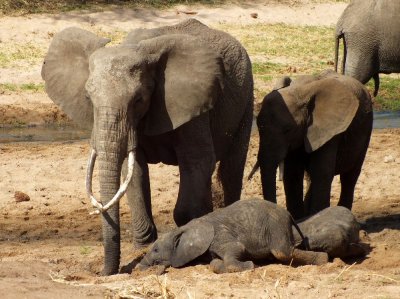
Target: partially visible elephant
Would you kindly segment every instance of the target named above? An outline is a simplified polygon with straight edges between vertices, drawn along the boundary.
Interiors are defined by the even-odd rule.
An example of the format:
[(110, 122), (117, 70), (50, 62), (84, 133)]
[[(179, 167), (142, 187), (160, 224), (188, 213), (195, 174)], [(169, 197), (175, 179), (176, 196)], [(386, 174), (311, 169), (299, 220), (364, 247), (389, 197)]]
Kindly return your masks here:
[[(355, 186), (368, 148), (372, 127), (373, 116), (371, 98), (366, 88), (358, 81), (350, 77), (338, 74), (332, 71), (326, 71), (314, 76), (303, 76), (293, 81), (289, 76), (280, 81), (283, 86), (278, 86), (264, 98), (261, 109), (257, 117), (257, 123), (260, 137), (258, 157), (256, 167), (260, 166), (263, 194), (265, 199), (276, 203), (276, 171), (279, 164), (284, 161), (283, 179), (287, 208), (296, 220), (313, 214), (330, 206), (330, 198), (331, 184), (334, 176), (340, 174), (341, 184), (340, 205), (351, 209), (353, 200)], [(303, 180), (305, 171), (309, 175), (310, 183), (303, 203)]]
[[(166, 234), (154, 243), (152, 247), (137, 266), (138, 269), (144, 269), (154, 265), (181, 267), (201, 256), (208, 257), (211, 261), (211, 268), (215, 273), (233, 272), (254, 269), (253, 259), (268, 259), (288, 263), (292, 261), (297, 264), (311, 264), (318, 265), (328, 263), (327, 253), (301, 250), (296, 248), (292, 231), (293, 220), (290, 214), (283, 208), (273, 203), (260, 199), (250, 199), (248, 200), (241, 200), (227, 207), (219, 209), (200, 218), (196, 219), (181, 227), (177, 228)], [(297, 231), (301, 236), (301, 230)]]
[(374, 78), (375, 84), (374, 96), (377, 95), (379, 88), (379, 73), (383, 73), (387, 74), (400, 72), (400, 1), (396, 0), (353, 0), (346, 8), (337, 23), (335, 37), (335, 67), (336, 71), (338, 67), (339, 43), (341, 38), (343, 38), (344, 48), (344, 52), (342, 72), (347, 75), (352, 76), (364, 84), (368, 82), (371, 78)]
[[(119, 269), (120, 253), (120, 239), (119, 200), (126, 192), (132, 215), (132, 230), (135, 245), (144, 246), (156, 240), (157, 232), (152, 215), (148, 163), (162, 163), (179, 166), (180, 176), (179, 194), (174, 212), (175, 223), (181, 225), (212, 210), (211, 197), (211, 177), (217, 161), (220, 161), (219, 172), (226, 205), (240, 199), (243, 173), (251, 130), (253, 105), (253, 80), (250, 60), (245, 50), (238, 41), (226, 33), (212, 29), (192, 18), (176, 25), (151, 29), (140, 29), (132, 31), (120, 46), (105, 47), (108, 40), (78, 28), (68, 28), (55, 35), (45, 58), (42, 73), (47, 93), (74, 121), (92, 128), (91, 142), (92, 152), (88, 163), (87, 186), (88, 195), (96, 209), (102, 213), (105, 265), (103, 273), (107, 275), (117, 273)], [(91, 184), (94, 163), (97, 156), (99, 161), (100, 202), (93, 196)], [(120, 185), (121, 171), (127, 172), (125, 181)], [(128, 156), (127, 167), (122, 164)]]
[(343, 258), (349, 257), (364, 256), (367, 254), (366, 244), (361, 244), (359, 236), (360, 230), (360, 225), (350, 210), (344, 207), (336, 206), (324, 209), (311, 217), (298, 223), (298, 225), (303, 235), (300, 235), (295, 227), (293, 227), (293, 233), (297, 244), (301, 244), (300, 248), (306, 248), (315, 251), (325, 252), (332, 258), (338, 257)]

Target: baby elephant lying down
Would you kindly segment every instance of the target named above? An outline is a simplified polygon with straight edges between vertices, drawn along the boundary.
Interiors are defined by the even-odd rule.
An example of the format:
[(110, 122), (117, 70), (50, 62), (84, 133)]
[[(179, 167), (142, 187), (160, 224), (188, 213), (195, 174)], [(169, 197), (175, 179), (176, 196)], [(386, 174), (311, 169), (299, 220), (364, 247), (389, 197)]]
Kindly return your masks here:
[(283, 208), (273, 203), (259, 199), (238, 201), (227, 207), (213, 212), (197, 219), (192, 220), (187, 224), (164, 235), (154, 243), (150, 251), (146, 254), (136, 268), (143, 269), (153, 265), (180, 267), (203, 255), (211, 256), (211, 268), (215, 273), (233, 272), (255, 268), (252, 259), (273, 259), (286, 263), (293, 261), (297, 264), (323, 264), (328, 262), (328, 255), (323, 252), (306, 251), (295, 248), (295, 242), (292, 230), (293, 220), (289, 213)]
[(356, 256), (362, 256), (367, 254), (367, 249), (364, 245), (359, 243), (360, 239), (359, 238), (360, 226), (356, 219), (350, 210), (341, 206), (333, 206), (325, 209), (298, 224), (303, 235), (299, 234), (297, 230), (293, 229), (293, 234), (298, 245), (305, 236), (306, 247), (311, 250), (327, 252), (330, 257), (338, 257), (342, 258)]

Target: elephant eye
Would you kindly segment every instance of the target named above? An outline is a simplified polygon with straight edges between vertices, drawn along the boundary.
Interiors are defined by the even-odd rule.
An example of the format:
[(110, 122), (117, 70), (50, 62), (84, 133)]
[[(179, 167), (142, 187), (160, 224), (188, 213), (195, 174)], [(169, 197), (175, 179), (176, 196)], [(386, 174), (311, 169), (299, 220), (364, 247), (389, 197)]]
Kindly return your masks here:
[(143, 98), (142, 96), (138, 94), (139, 95), (135, 95), (132, 99), (132, 102), (134, 105), (139, 104), (143, 102)]
[(153, 252), (158, 253), (159, 251), (157, 247), (155, 247), (154, 249), (153, 247)]

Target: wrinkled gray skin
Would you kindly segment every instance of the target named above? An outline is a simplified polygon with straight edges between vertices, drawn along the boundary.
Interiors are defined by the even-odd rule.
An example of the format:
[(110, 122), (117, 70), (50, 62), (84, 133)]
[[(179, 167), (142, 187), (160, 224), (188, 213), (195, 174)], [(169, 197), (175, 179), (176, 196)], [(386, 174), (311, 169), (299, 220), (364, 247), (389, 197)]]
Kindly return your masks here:
[[(303, 233), (310, 250), (325, 252), (332, 258), (337, 257), (343, 258), (347, 257), (362, 256), (366, 255), (367, 253), (365, 249), (359, 242), (359, 238), (360, 226), (354, 216), (349, 209), (339, 206), (330, 207), (323, 210), (311, 217), (299, 223), (298, 224), (302, 233)], [(296, 243), (300, 243), (302, 239), (297, 230), (293, 228), (293, 233), (295, 237)]]
[(273, 203), (259, 199), (251, 199), (249, 200), (241, 200), (227, 207), (222, 208), (195, 220), (164, 235), (154, 243), (152, 247), (137, 266), (138, 269), (144, 269), (150, 266), (157, 265), (177, 267), (181, 267), (206, 253), (212, 258), (211, 267), (214, 272), (218, 273), (242, 271), (255, 268), (252, 260), (263, 259), (277, 260), (284, 263), (288, 263), (292, 261), (297, 264), (323, 264), (329, 262), (327, 253), (300, 250), (296, 248), (292, 231), (293, 220), (288, 212), (283, 208)]
[[(181, 225), (212, 210), (211, 197), (211, 178), (216, 162), (220, 161), (219, 173), (226, 205), (240, 199), (243, 172), (251, 129), (253, 104), (253, 83), (250, 60), (244, 48), (230, 35), (210, 28), (193, 19), (176, 25), (154, 29), (140, 29), (132, 31), (120, 46), (104, 47), (108, 40), (78, 28), (69, 28), (55, 35), (45, 59), (42, 72), (48, 94), (73, 120), (92, 129), (91, 146), (97, 152), (100, 186), (100, 201), (105, 205), (119, 189), (121, 172), (125, 172), (124, 161), (130, 151), (135, 153), (134, 175), (126, 192), (132, 215), (132, 229), (135, 246), (144, 246), (157, 239), (157, 231), (152, 217), (148, 163), (162, 163), (179, 166), (180, 176), (179, 194), (174, 212), (176, 224)], [(107, 275), (117, 273), (119, 269), (120, 253), (120, 231), (119, 206), (117, 205), (102, 214), (105, 263), (103, 273)]]
[[(373, 117), (371, 99), (369, 93), (361, 83), (351, 77), (340, 75), (332, 71), (326, 71), (316, 76), (302, 76), (293, 81), (287, 77), (282, 79), (276, 88), (264, 98), (260, 112), (257, 118), (260, 139), (258, 157), (258, 163), (260, 167), (263, 193), (265, 199), (276, 203), (276, 170), (280, 162), (284, 161), (284, 171), (283, 178), (287, 209), (295, 219), (300, 219), (308, 215), (314, 214), (330, 205), (331, 184), (334, 176), (340, 174), (341, 186), (340, 205), (351, 209), (353, 200), (355, 186), (365, 157), (371, 134)], [(303, 203), (303, 180), (305, 170), (309, 177), (310, 183)]]
[(344, 53), (342, 70), (344, 74), (351, 76), (355, 78), (364, 84), (374, 77), (375, 87), (374, 95), (377, 95), (379, 87), (379, 73), (400, 73), (400, 1), (396, 0), (353, 0), (347, 7), (338, 21), (336, 26), (335, 41), (335, 68), (338, 68), (339, 41), (343, 38), (344, 48)]

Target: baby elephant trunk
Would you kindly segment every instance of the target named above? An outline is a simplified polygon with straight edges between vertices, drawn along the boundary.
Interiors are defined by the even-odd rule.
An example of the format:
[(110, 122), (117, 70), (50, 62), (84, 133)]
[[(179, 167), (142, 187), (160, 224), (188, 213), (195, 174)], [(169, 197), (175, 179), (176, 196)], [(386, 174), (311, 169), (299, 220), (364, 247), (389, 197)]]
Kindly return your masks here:
[[(154, 265), (148, 262), (144, 259), (141, 260), (135, 267), (135, 269), (140, 271), (144, 271), (150, 268), (150, 267)], [(166, 265), (155, 265), (157, 266), (156, 271), (157, 275), (160, 275), (164, 273), (167, 267)]]

